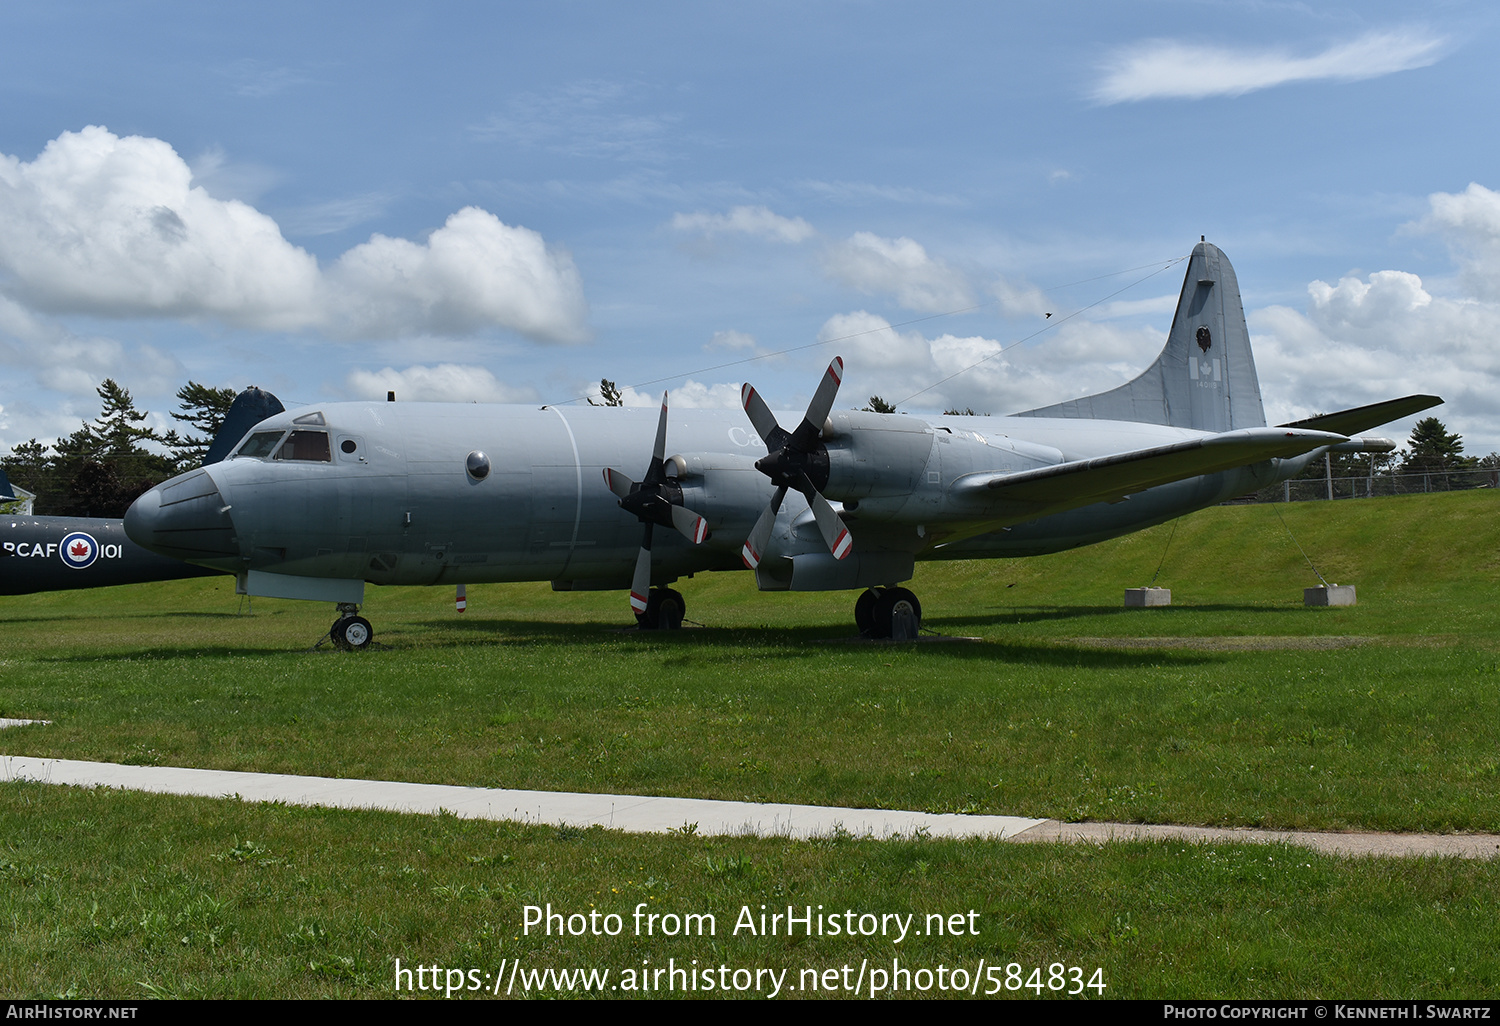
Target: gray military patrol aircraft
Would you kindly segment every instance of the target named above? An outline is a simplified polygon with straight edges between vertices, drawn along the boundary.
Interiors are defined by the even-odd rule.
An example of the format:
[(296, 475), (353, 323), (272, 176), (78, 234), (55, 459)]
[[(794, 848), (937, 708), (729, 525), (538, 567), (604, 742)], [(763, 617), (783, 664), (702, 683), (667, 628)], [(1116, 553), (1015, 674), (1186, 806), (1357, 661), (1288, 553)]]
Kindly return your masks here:
[[(772, 413), (749, 384), (742, 391), (746, 415), (720, 410), (661, 410), (364, 402), (323, 404), (284, 412), (256, 424), (227, 460), (167, 481), (143, 495), (126, 513), (125, 531), (144, 548), (236, 574), (248, 594), (336, 602), (340, 615), (330, 632), (339, 647), (361, 649), (374, 637), (370, 622), (357, 615), (366, 583), (415, 585), (550, 580), (557, 591), (626, 589), (642, 628), (680, 627), (685, 602), (669, 584), (698, 572), (750, 567), (761, 590), (862, 590), (853, 610), (861, 632), (876, 637), (913, 633), (922, 613), (918, 598), (905, 587), (917, 560), (1010, 557), (1058, 551), (1139, 530), (1293, 476), (1326, 451), (1390, 451), (1394, 443), (1358, 433), (1437, 404), (1438, 397), (1418, 395), (1268, 428), (1237, 283), (1227, 257), (1203, 241), (1193, 251), (1168, 341), (1158, 360), (1136, 379), (1113, 390), (1006, 417), (886, 415), (833, 409), (844, 364), (834, 358), (801, 419)], [(645, 466), (639, 483), (620, 469)]]

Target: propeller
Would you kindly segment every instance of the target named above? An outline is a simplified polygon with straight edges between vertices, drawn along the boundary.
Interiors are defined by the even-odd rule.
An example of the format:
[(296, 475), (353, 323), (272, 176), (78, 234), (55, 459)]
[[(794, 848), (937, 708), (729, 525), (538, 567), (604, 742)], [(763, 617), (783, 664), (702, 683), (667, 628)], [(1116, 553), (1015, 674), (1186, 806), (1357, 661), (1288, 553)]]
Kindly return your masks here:
[(759, 565), (768, 544), (777, 514), (789, 488), (795, 488), (806, 498), (826, 544), (836, 558), (843, 559), (852, 549), (852, 538), (838, 514), (819, 491), (828, 484), (829, 456), (821, 438), (822, 427), (829, 415), (842, 378), (844, 362), (835, 356), (819, 384), (805, 416), (794, 432), (783, 429), (756, 390), (747, 382), (742, 389), (742, 402), (752, 424), (767, 446), (768, 455), (755, 463), (756, 468), (768, 476), (776, 487), (768, 507), (764, 510), (743, 546), (742, 557), (746, 565), (753, 569)]
[(630, 597), (631, 608), (639, 615), (646, 611), (651, 578), (651, 552), (653, 529), (656, 524), (672, 527), (694, 544), (702, 543), (709, 535), (707, 521), (684, 507), (681, 488), (667, 476), (664, 458), (668, 408), (665, 391), (652, 456), (644, 481), (636, 482), (618, 471), (606, 468), (603, 473), (606, 484), (619, 500), (618, 505), (638, 518), (644, 525), (643, 539), (634, 574)]

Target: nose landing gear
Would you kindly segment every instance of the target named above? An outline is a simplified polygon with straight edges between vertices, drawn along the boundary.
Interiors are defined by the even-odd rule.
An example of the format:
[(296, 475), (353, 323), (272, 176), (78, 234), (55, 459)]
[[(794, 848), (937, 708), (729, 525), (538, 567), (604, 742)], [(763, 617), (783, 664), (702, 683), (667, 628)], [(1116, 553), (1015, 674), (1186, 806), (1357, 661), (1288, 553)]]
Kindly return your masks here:
[(859, 596), (855, 606), (855, 619), (862, 636), (867, 638), (903, 641), (915, 640), (920, 629), (921, 619), (921, 604), (913, 592), (899, 587), (869, 588)]
[(350, 603), (339, 603), (339, 617), (329, 630), (329, 638), (338, 649), (345, 651), (363, 651), (368, 649), (373, 641), (373, 629), (369, 621), (358, 614), (358, 606)]

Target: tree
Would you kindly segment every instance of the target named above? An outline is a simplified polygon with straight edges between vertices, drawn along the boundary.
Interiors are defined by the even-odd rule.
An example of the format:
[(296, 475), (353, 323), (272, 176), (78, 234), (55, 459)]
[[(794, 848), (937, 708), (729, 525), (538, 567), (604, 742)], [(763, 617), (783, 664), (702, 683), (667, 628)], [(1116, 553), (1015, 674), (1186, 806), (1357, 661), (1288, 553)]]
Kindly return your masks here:
[(869, 405), (863, 408), (865, 412), (872, 412), (884, 414), (893, 414), (897, 412), (896, 407), (890, 404), (877, 395), (872, 395), (869, 400)]
[(149, 455), (139, 444), (145, 441), (161, 441), (160, 436), (151, 428), (143, 425), (149, 413), (137, 410), (129, 391), (111, 379), (107, 379), (96, 389), (102, 403), (101, 413), (92, 428), (99, 441), (99, 454), (110, 457), (141, 458)]
[(149, 413), (137, 409), (128, 390), (108, 378), (96, 389), (102, 404), (101, 414), (92, 424), (84, 422), (79, 429), (53, 445), (57, 456), (51, 461), (52, 493), (56, 498), (46, 511), (60, 515), (95, 517), (120, 517), (137, 496), (173, 474), (176, 468), (167, 456), (144, 449), (143, 442), (162, 442), (161, 436), (144, 424)]
[(1402, 467), (1405, 473), (1427, 473), (1440, 472), (1474, 466), (1474, 460), (1462, 457), (1463, 447), (1461, 436), (1449, 433), (1442, 421), (1435, 417), (1429, 417), (1418, 421), (1409, 440)]
[(586, 397), (589, 404), (595, 406), (620, 407), (624, 405), (624, 401), (620, 391), (613, 382), (607, 379), (600, 379), (601, 402), (597, 403), (590, 397)]
[(172, 453), (179, 472), (199, 466), (216, 436), (222, 428), (236, 395), (232, 388), (215, 388), (191, 381), (175, 394), (180, 401), (179, 410), (171, 414), (174, 419), (192, 425), (201, 435), (179, 435), (174, 428), (162, 436), (161, 441)]
[(15, 445), (8, 456), (0, 462), (8, 476), (14, 484), (31, 492), (36, 496), (35, 506), (43, 510), (51, 510), (57, 507), (60, 497), (64, 494), (60, 489), (54, 473), (54, 454), (50, 452), (50, 446), (40, 443), (35, 437), (26, 442)]

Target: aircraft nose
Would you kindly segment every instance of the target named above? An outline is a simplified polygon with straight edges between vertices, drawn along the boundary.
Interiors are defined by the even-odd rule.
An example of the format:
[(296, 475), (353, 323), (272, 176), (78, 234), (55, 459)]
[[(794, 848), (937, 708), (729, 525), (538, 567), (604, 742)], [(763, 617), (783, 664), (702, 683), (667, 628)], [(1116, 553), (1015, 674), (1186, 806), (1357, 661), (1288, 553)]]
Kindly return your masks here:
[(170, 480), (149, 490), (137, 499), (127, 511), (124, 520), (125, 533), (139, 545), (157, 553), (197, 563), (217, 566), (231, 571), (238, 568), (240, 551), (229, 509), (213, 480), (205, 471), (199, 470)]

